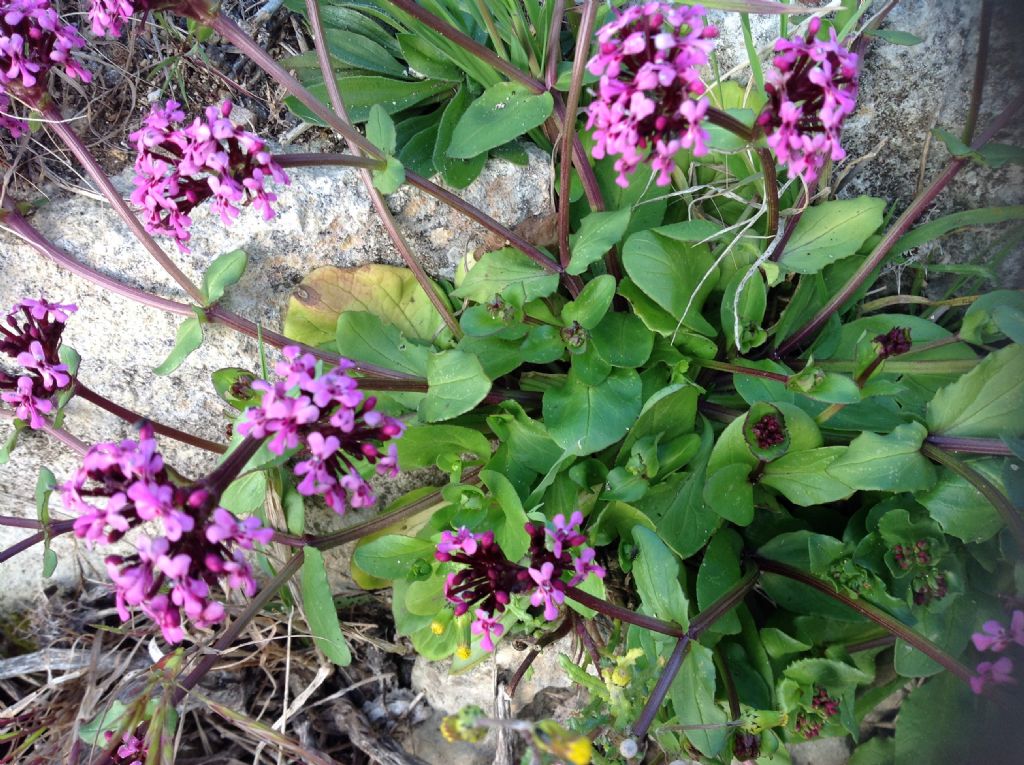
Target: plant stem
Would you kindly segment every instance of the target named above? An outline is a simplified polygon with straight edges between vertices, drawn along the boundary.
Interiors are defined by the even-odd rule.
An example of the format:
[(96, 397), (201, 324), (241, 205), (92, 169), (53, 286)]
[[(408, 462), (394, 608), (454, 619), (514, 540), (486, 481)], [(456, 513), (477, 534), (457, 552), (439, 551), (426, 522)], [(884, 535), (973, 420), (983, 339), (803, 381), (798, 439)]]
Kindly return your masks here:
[(967, 117), (962, 135), (962, 141), (969, 144), (973, 138), (983, 94), (989, 48), (989, 41), (993, 11), (993, 5), (992, 0), (982, 0), (979, 28), (979, 42), (970, 102)]
[(789, 376), (779, 373), (736, 365), (730, 363), (713, 360), (697, 359), (694, 361), (701, 366), (713, 370), (756, 377), (773, 380), (784, 384), (788, 382)]
[[(115, 293), (139, 303), (175, 314), (191, 317), (196, 314), (191, 306), (155, 296), (142, 290), (126, 285), (79, 262), (51, 243), (20, 214), (9, 208), (2, 215), (2, 220), (7, 228), (14, 232), (43, 255), (71, 272)], [(270, 345), (279, 348), (289, 345), (295, 345), (318, 358), (336, 365), (342, 356), (298, 342), (270, 330), (258, 328), (256, 324), (216, 304), (204, 309), (207, 320), (222, 324), (255, 339), (260, 337)], [(361, 362), (354, 362), (356, 370), (362, 373), (377, 376), (376, 380), (364, 378), (364, 384), (386, 385), (388, 381), (398, 381), (391, 384), (400, 385), (404, 381), (411, 387), (377, 388), (399, 390), (425, 390), (426, 380), (408, 374)]]
[(36, 105), (46, 119), (46, 126), (55, 133), (65, 143), (93, 181), (142, 245), (185, 292), (198, 304), (202, 304), (204, 300), (202, 292), (178, 267), (167, 255), (147, 230), (116, 189), (91, 153), (78, 136), (65, 121), (63, 117), (52, 101), (47, 100), (43, 103)]
[(353, 154), (333, 153), (286, 153), (273, 155), (273, 161), (283, 168), (312, 168), (326, 166), (339, 166), (369, 169), (384, 169), (385, 163), (373, 158)]
[(754, 565), (737, 583), (691, 620), (689, 628), (677, 643), (636, 723), (631, 728), (637, 738), (643, 739), (646, 735), (693, 641), (698, 640), (703, 633), (720, 618), (737, 606), (758, 581), (759, 569)]
[(590, 39), (595, 21), (597, 9), (597, 0), (588, 0), (582, 12), (580, 29), (576, 40), (570, 88), (568, 92), (564, 118), (561, 130), (560, 174), (558, 200), (558, 241), (561, 265), (566, 268), (570, 261), (569, 238), (570, 216), (570, 191), (573, 144), (576, 117), (585, 71), (586, 55), (589, 51)]
[(727, 130), (743, 140), (747, 142), (753, 142), (755, 134), (755, 129), (748, 126), (736, 118), (724, 111), (710, 106), (707, 111), (706, 118), (710, 123)]
[[(51, 538), (68, 532), (73, 529), (74, 520), (64, 520), (51, 523), (48, 530), (42, 530), (14, 544), (0, 552), (0, 564), (1, 564), (39, 543), (45, 540), (47, 536)], [(2, 524), (6, 526), (15, 524)]]
[[(363, 167), (358, 172), (375, 210), (390, 239), (430, 302), (453, 335), (457, 339), (462, 336), (462, 330), (445, 299), (435, 288), (433, 283), (401, 234), (382, 194), (374, 185), (371, 172)], [(318, 0), (306, 0), (306, 8), (317, 56), (332, 107), (336, 115), (346, 123), (351, 124), (345, 104), (334, 76), (324, 30), (320, 16)], [(349, 146), (353, 154), (361, 156), (361, 148), (350, 139)]]
[(930, 640), (877, 607), (859, 599), (855, 599), (837, 590), (832, 584), (794, 567), (754, 555), (753, 559), (763, 572), (776, 574), (802, 583), (848, 606), (935, 661), (962, 680), (967, 681), (974, 676), (973, 672)]
[(948, 468), (969, 482), (996, 510), (1006, 524), (1021, 550), (1024, 551), (1024, 520), (1003, 493), (983, 475), (958, 458), (927, 441), (921, 445), (921, 451), (923, 455)]
[(143, 420), (149, 422), (155, 433), (167, 436), (186, 444), (215, 453), (221, 454), (226, 451), (226, 446), (177, 429), (160, 423), (120, 405), (103, 396), (76, 379), (75, 384), (75, 394), (85, 400), (90, 402), (130, 424), (135, 424)]
[(198, 683), (220, 658), (221, 653), (229, 649), (245, 627), (271, 599), (299, 570), (304, 560), (304, 553), (300, 548), (281, 569), (260, 591), (248, 604), (244, 610), (224, 631), (214, 644), (204, 654), (196, 666), (178, 685), (171, 698), (171, 706), (177, 706), (193, 686)]
[[(953, 159), (928, 187), (908, 207), (848, 281), (808, 323), (788, 338), (772, 355), (777, 358), (783, 357), (798, 349), (825, 324), (828, 318), (847, 302), (880, 264), (899, 239), (927, 209), (938, 195), (970, 160), (966, 157)], [(1017, 96), (990, 124), (984, 133), (972, 145), (972, 149), (979, 150), (996, 134), (1010, 124), (1015, 114), (1024, 104), (1024, 93)]]
[(683, 638), (686, 634), (678, 625), (652, 617), (637, 613), (629, 609), (616, 605), (571, 586), (564, 591), (566, 596), (580, 604), (611, 618), (658, 633), (678, 638)]
[(925, 440), (930, 444), (941, 450), (975, 454), (1003, 456), (1013, 456), (1013, 452), (1005, 443), (998, 439), (929, 435)]
[(254, 438), (247, 435), (230, 454), (205, 477), (201, 481), (202, 485), (215, 497), (219, 497), (235, 479), (249, 461), (256, 454), (266, 438)]
[[(764, 199), (767, 206), (767, 215), (768, 221), (766, 235), (770, 238), (774, 238), (778, 230), (779, 218), (779, 208), (778, 185), (774, 155), (766, 148), (758, 148), (757, 152), (761, 163), (764, 189)], [(780, 248), (783, 242), (779, 244)]]
[[(438, 504), (444, 501), (441, 494), (442, 489), (438, 489), (418, 500), (389, 513), (380, 515), (366, 522), (341, 531), (317, 537), (308, 537), (307, 544), (320, 550), (325, 550), (340, 546), (377, 532)], [(461, 484), (477, 485), (481, 482), (478, 476), (479, 468), (475, 468), (462, 477)]]
[[(565, 12), (565, 0), (553, 0), (551, 21), (546, 42), (546, 58), (544, 71), (546, 89), (550, 90), (554, 88), (558, 77), (558, 66), (560, 59), (560, 34)], [(583, 36), (582, 30), (577, 39), (589, 39), (589, 35)], [(503, 55), (501, 51), (496, 47), (499, 55)]]
[(44, 419), (41, 430), (45, 432), (76, 453), (80, 457), (85, 455), (89, 447), (82, 441), (64, 429), (53, 425), (48, 421)]

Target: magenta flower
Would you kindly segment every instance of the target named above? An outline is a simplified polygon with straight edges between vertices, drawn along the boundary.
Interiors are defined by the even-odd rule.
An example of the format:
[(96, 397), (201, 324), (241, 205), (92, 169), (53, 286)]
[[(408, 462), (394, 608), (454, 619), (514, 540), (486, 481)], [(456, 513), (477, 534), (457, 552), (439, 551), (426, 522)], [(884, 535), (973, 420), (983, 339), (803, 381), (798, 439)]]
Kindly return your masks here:
[(215, 504), (218, 499), (202, 486), (180, 486), (173, 483), (156, 446), (151, 425), (141, 428), (138, 439), (95, 445), (84, 455), (82, 467), (61, 489), (65, 507), (78, 513), (73, 532), (90, 544), (114, 542), (144, 523), (156, 524), (156, 536), (141, 535), (135, 540), (136, 552), (128, 557), (113, 555), (106, 557), (106, 566), (116, 591), (116, 605), (122, 621), (129, 620), (136, 607), (153, 619), (171, 644), (184, 640), (184, 620), (201, 629), (223, 621), (226, 608), (211, 595), (219, 581), (252, 597), (257, 587), (252, 568), (243, 555), (257, 543), (268, 544), (273, 534), (255, 518), (240, 519)]
[[(148, 750), (143, 739), (134, 735), (130, 732), (125, 732), (121, 739), (121, 743), (116, 750), (115, 765), (143, 765), (148, 755)], [(105, 739), (108, 744), (113, 740), (114, 731), (107, 730), (104, 734)]]
[[(85, 42), (74, 26), (62, 23), (48, 0), (0, 0), (0, 107), (0, 111), (6, 112), (10, 104), (9, 97), (26, 100), (34, 104), (45, 91), (48, 71), (55, 65), (60, 65), (68, 76), (89, 83), (92, 74), (72, 57), (72, 52), (85, 47)], [(16, 136), (22, 132), (23, 121), (9, 116), (1, 123)]]
[(169, 100), (162, 106), (155, 105), (140, 129), (129, 136), (136, 143), (137, 153), (132, 202), (141, 208), (147, 232), (175, 237), (178, 248), (187, 253), (191, 222), (189, 212), (208, 199), (226, 227), (239, 215), (239, 206), (252, 203), (268, 220), (275, 215), (271, 205), (278, 198), (264, 187), (268, 178), (280, 184), (290, 184), (289, 178), (273, 160), (263, 140), (254, 134), (238, 129), (229, 119), (233, 103), (224, 100), (219, 107), (206, 107), (204, 118), (195, 118), (191, 124), (185, 125), (186, 116), (176, 101)]
[(1003, 652), (1012, 642), (1024, 647), (1024, 610), (1015, 610), (1012, 615), (1010, 625), (1008, 629), (999, 622), (994, 620), (986, 621), (982, 627), (982, 632), (973, 634), (971, 639), (976, 649), (980, 651), (988, 651)]
[(360, 471), (360, 466), (373, 466), (378, 475), (398, 475), (397, 452), (392, 440), (401, 436), (405, 425), (376, 411), (376, 398), (364, 397), (355, 379), (347, 373), (354, 365), (346, 360), (324, 374), (317, 374), (315, 358), (290, 345), (283, 350), (285, 360), (276, 364), (275, 371), (284, 379), (273, 384), (260, 380), (253, 382), (252, 388), (263, 393), (260, 405), (247, 410), (238, 426), (239, 433), (256, 438), (273, 437), (267, 445), (277, 455), (301, 446), (308, 451), (308, 457), (295, 464), (294, 473), (302, 479), (296, 488), (303, 496), (321, 495), (334, 511), (342, 515), (348, 507), (367, 507), (375, 502), (374, 493)]
[(656, 181), (661, 187), (670, 183), (676, 152), (688, 148), (696, 156), (706, 155), (708, 135), (702, 126), (708, 106), (699, 72), (700, 67), (706, 64), (718, 30), (703, 23), (704, 8), (660, 2), (649, 2), (627, 8), (598, 31), (598, 52), (587, 65), (590, 73), (600, 76), (597, 96), (589, 105), (587, 129), (594, 129), (594, 159), (620, 154), (615, 163), (618, 185), (628, 187), (628, 177), (641, 162), (648, 161), (658, 173)]
[(477, 609), (475, 613), (476, 619), (471, 623), (471, 630), (472, 634), (481, 636), (481, 646), (485, 651), (494, 652), (494, 645), (492, 636), (497, 637), (504, 633), (505, 627), (495, 618), (482, 609)]
[(103, 0), (91, 0), (89, 15), (93, 34), (99, 37), (105, 36), (116, 37), (120, 35), (124, 23), (138, 10), (148, 10), (149, 3), (143, 0)]
[(766, 133), (767, 141), (781, 163), (787, 166), (791, 177), (799, 177), (808, 185), (816, 181), (827, 160), (839, 161), (846, 156), (840, 144), (840, 132), (843, 120), (855, 110), (858, 84), (858, 56), (850, 52), (837, 41), (835, 30), (831, 28), (828, 42), (815, 39), (820, 27), (820, 20), (816, 18), (810, 22), (806, 36), (776, 41), (774, 67), (766, 75), (765, 89), (769, 99), (757, 122)]
[[(604, 568), (594, 563), (595, 550), (584, 546), (587, 537), (578, 530), (583, 515), (576, 510), (567, 521), (561, 513), (553, 520), (554, 528), (549, 530), (527, 522), (524, 527), (530, 537), (529, 566), (523, 566), (509, 560), (495, 539), (494, 532), (474, 533), (462, 526), (457, 532), (443, 531), (434, 557), (440, 562), (460, 564), (462, 568), (448, 574), (444, 590), (445, 598), (454, 605), (454, 616), (460, 616), (475, 608), (476, 619), (471, 627), (475, 634), (485, 634), (485, 628), (497, 635), (505, 630), (493, 631), (498, 614), (504, 612), (513, 595), (529, 595), (534, 607), (544, 606), (543, 615), (549, 621), (557, 620), (567, 585), (564, 580), (565, 573), (575, 572), (567, 586), (574, 586), (592, 573), (600, 577), (605, 575)], [(480, 644), (490, 652), (490, 642), (489, 637)]]
[(8, 96), (3, 92), (3, 88), (0, 86), (0, 129), (4, 129), (8, 131), (12, 138), (16, 139), (28, 132), (28, 123), (11, 112), (12, 105)]
[(0, 370), (0, 399), (14, 408), (16, 417), (35, 429), (45, 426), (44, 416), (54, 411), (53, 397), (60, 391), (69, 387), (72, 382), (68, 367), (60, 361), (59, 356), (64, 325), (70, 313), (77, 309), (72, 305), (51, 304), (44, 300), (25, 299), (14, 306), (0, 324), (0, 351), (15, 360), (22, 368), (19, 373), (10, 374)]
[(1016, 680), (1012, 677), (1013, 663), (1011, 659), (1004, 656), (993, 662), (982, 662), (976, 666), (976, 675), (970, 678), (970, 684), (974, 694), (981, 694), (986, 685), (1016, 684)]

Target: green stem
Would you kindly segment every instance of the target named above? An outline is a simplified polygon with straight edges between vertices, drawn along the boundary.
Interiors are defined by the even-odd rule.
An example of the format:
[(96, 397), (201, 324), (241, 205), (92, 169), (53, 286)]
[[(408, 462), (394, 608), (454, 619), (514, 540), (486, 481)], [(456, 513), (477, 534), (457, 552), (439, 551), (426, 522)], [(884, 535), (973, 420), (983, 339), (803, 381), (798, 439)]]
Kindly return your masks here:
[(967, 681), (974, 676), (973, 672), (930, 640), (877, 607), (859, 599), (855, 599), (837, 590), (832, 584), (794, 567), (755, 555), (753, 559), (763, 572), (776, 574), (804, 584), (844, 604), (885, 629), (938, 663), (962, 680)]
[(926, 441), (921, 447), (921, 454), (948, 468), (969, 482), (996, 510), (1006, 524), (1017, 543), (1020, 550), (1024, 551), (1024, 520), (1003, 493), (983, 475), (958, 458)]
[(488, 8), (485, 0), (475, 0), (475, 4), (487, 30), (492, 43), (498, 56), (504, 59), (508, 59), (508, 55), (505, 49), (503, 40), (498, 30), (493, 17)]
[[(893, 225), (871, 253), (838, 293), (805, 325), (786, 340), (773, 354), (776, 358), (783, 357), (799, 349), (822, 327), (829, 317), (846, 303), (882, 262), (897, 242), (929, 207), (938, 195), (970, 160), (965, 157), (953, 160), (928, 187), (910, 205)], [(1010, 124), (1015, 114), (1024, 104), (1024, 93), (1017, 96), (1000, 114), (972, 146), (975, 151), (981, 148), (996, 134)]]
[[(462, 330), (445, 299), (438, 291), (399, 230), (382, 194), (374, 185), (371, 170), (363, 168), (358, 171), (373, 206), (390, 239), (425, 294), (455, 339), (462, 338)], [(330, 101), (335, 114), (347, 124), (351, 124), (343, 98), (334, 75), (320, 14), (318, 0), (306, 0), (306, 8), (315, 47)], [(360, 146), (349, 140), (349, 148), (355, 156), (361, 156)]]

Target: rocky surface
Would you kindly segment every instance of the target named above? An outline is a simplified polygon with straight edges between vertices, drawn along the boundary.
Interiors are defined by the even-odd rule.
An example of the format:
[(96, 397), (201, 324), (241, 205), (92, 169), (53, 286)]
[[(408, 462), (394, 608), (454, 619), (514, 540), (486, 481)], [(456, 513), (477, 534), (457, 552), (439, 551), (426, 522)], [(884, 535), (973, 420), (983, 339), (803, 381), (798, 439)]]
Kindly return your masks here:
[[(225, 441), (225, 408), (210, 384), (210, 372), (229, 365), (258, 370), (257, 343), (223, 326), (208, 326), (204, 345), (173, 374), (160, 378), (151, 372), (171, 350), (180, 318), (106, 292), (87, 281), (63, 271), (9, 234), (0, 231), (0, 306), (10, 306), (24, 296), (40, 295), (79, 305), (63, 337), (82, 357), (80, 378), (90, 387), (133, 411), (212, 440)], [(278, 216), (265, 223), (257, 211), (247, 208), (229, 230), (205, 211), (195, 214), (191, 255), (184, 255), (167, 245), (172, 257), (196, 282), (215, 255), (242, 247), (251, 257), (246, 275), (229, 292), (225, 305), (245, 317), (277, 330), (290, 292), (306, 273), (320, 266), (401, 262), (376, 218), (356, 172), (346, 168), (292, 170), (292, 186), (279, 191)], [(85, 195), (55, 197), (32, 217), (33, 225), (78, 259), (126, 283), (169, 298), (184, 300), (181, 293), (105, 204)], [(388, 200), (412, 248), (433, 275), (451, 276), (457, 260), (480, 244), (483, 230), (437, 202), (406, 186)], [(464, 196), (509, 226), (545, 210), (548, 198), (548, 161), (536, 150), (526, 168), (493, 160)], [(35, 518), (34, 488), (40, 467), (47, 466), (62, 480), (76, 468), (76, 457), (44, 435), (26, 432), (8, 464), (0, 465), (0, 514)], [(4, 563), (0, 610), (37, 596), (41, 589), (39, 547)], [(68, 406), (66, 427), (87, 443), (127, 437), (130, 426), (89, 404), (76, 400)], [(96, 573), (97, 556), (72, 556), (76, 542), (68, 536), (54, 541), (60, 560), (55, 579), (65, 581)], [(216, 461), (211, 455), (162, 437), (159, 441), (171, 464), (187, 475), (200, 475)], [(0, 550), (25, 537), (27, 531), (0, 526)], [(0, 439), (6, 439), (11, 427), (9, 420), (0, 420)], [(333, 515), (313, 522), (325, 528), (337, 523)], [(130, 185), (128, 174), (117, 179), (123, 189)], [(60, 517), (59, 499), (53, 508)]]

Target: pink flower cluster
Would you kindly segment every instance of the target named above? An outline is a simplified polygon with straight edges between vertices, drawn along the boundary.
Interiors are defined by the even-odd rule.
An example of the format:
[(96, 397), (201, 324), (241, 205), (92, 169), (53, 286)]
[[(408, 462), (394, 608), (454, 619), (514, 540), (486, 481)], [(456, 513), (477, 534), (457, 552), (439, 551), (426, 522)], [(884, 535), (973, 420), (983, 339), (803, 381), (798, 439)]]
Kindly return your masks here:
[(118, 37), (121, 33), (123, 24), (138, 11), (148, 11), (155, 5), (147, 0), (91, 0), (89, 14), (93, 34), (99, 37), (105, 36)]
[(285, 360), (276, 365), (275, 370), (283, 379), (272, 384), (259, 379), (251, 386), (262, 393), (260, 406), (246, 410), (237, 428), (241, 434), (255, 438), (270, 438), (268, 449), (281, 456), (288, 450), (304, 447), (309, 456), (296, 464), (294, 471), (301, 479), (296, 489), (303, 495), (321, 495), (335, 512), (342, 515), (348, 507), (358, 508), (372, 505), (376, 499), (369, 484), (358, 471), (359, 464), (374, 464), (377, 474), (393, 476), (398, 474), (396, 439), (402, 435), (404, 424), (377, 411), (375, 397), (365, 397), (348, 371), (353, 368), (352, 362), (343, 359), (337, 366), (318, 376), (314, 357), (294, 345), (283, 349)]
[(217, 498), (201, 485), (175, 486), (157, 449), (151, 425), (142, 426), (137, 440), (98, 444), (87, 451), (80, 469), (61, 489), (65, 506), (79, 515), (74, 524), (74, 534), (90, 543), (118, 541), (130, 530), (146, 523), (155, 523), (162, 533), (136, 539), (136, 553), (127, 557), (112, 555), (106, 558), (107, 569), (116, 589), (117, 608), (122, 621), (130, 619), (132, 607), (138, 607), (156, 622), (169, 642), (178, 643), (184, 639), (183, 616), (198, 628), (206, 628), (224, 619), (225, 606), (214, 597), (214, 588), (221, 582), (250, 596), (256, 593), (256, 580), (243, 552), (270, 541), (273, 531), (263, 527), (256, 517), (240, 519), (216, 504)]
[(27, 123), (8, 113), (11, 97), (35, 102), (45, 89), (47, 74), (54, 65), (60, 65), (69, 77), (91, 82), (91, 73), (72, 56), (73, 52), (84, 47), (86, 43), (74, 26), (62, 22), (48, 0), (0, 0), (0, 113), (0, 127), (7, 128), (15, 138), (27, 130)]
[(768, 146), (773, 149), (779, 161), (786, 165), (792, 177), (799, 177), (808, 185), (816, 181), (827, 160), (839, 161), (846, 156), (840, 144), (840, 133), (843, 120), (855, 110), (858, 85), (858, 56), (844, 48), (837, 40), (834, 28), (830, 30), (829, 41), (815, 39), (820, 27), (820, 20), (816, 18), (811, 21), (805, 38), (782, 39), (776, 42), (774, 66), (766, 75), (765, 87), (769, 100), (757, 121), (766, 134)]
[[(981, 632), (972, 634), (972, 642), (978, 651), (989, 651), (1001, 653), (1013, 645), (1024, 646), (1024, 610), (1013, 610), (1008, 628), (995, 619), (983, 623)], [(1016, 682), (1012, 675), (1014, 664), (1010, 657), (1003, 656), (994, 661), (983, 661), (976, 666), (976, 675), (969, 680), (975, 694), (981, 694), (986, 685), (1015, 684)]]
[[(114, 765), (143, 765), (148, 755), (148, 750), (143, 739), (128, 732), (123, 735), (115, 754)], [(106, 731), (104, 735), (108, 743), (113, 740), (114, 731)]]
[(229, 118), (233, 104), (226, 100), (218, 107), (207, 107), (204, 115), (185, 125), (186, 116), (176, 101), (169, 100), (163, 106), (155, 105), (139, 130), (129, 135), (137, 149), (132, 202), (141, 208), (147, 232), (175, 237), (178, 248), (187, 253), (191, 222), (189, 213), (197, 206), (211, 197), (214, 211), (219, 214), (224, 225), (230, 225), (239, 213), (239, 205), (252, 203), (268, 220), (275, 215), (271, 205), (278, 197), (264, 188), (268, 179), (287, 185), (290, 179), (273, 160), (263, 140), (254, 134), (237, 128)]
[(67, 366), (59, 361), (59, 350), (66, 320), (71, 313), (77, 310), (76, 306), (51, 303), (42, 298), (22, 300), (11, 309), (0, 326), (0, 351), (12, 358), (21, 366), (20, 374), (12, 375), (0, 369), (0, 398), (14, 408), (16, 417), (35, 429), (41, 428), (45, 423), (44, 415), (51, 413), (54, 409), (53, 397), (57, 392), (70, 386), (72, 379)]
[(600, 77), (597, 97), (589, 105), (587, 129), (594, 129), (594, 158), (600, 159), (608, 155), (621, 155), (615, 163), (618, 185), (628, 187), (628, 176), (646, 159), (658, 173), (656, 184), (664, 186), (670, 183), (675, 154), (681, 149), (690, 149), (696, 157), (706, 154), (708, 136), (702, 125), (708, 106), (698, 69), (707, 64), (717, 30), (703, 23), (704, 8), (660, 2), (649, 2), (627, 8), (598, 31), (598, 52), (588, 64), (589, 72)]
[[(603, 578), (605, 569), (593, 562), (597, 551), (585, 545), (586, 535), (580, 531), (583, 515), (576, 510), (567, 520), (563, 514), (556, 515), (549, 529), (528, 523), (525, 528), (530, 537), (529, 566), (522, 566), (510, 561), (496, 541), (493, 531), (474, 533), (463, 527), (454, 532), (444, 531), (437, 546), (436, 559), (441, 562), (463, 564), (462, 568), (448, 574), (444, 590), (446, 599), (453, 604), (455, 616), (461, 616), (475, 607), (471, 633), (481, 636), (481, 647), (487, 651), (494, 651), (493, 639), (504, 633), (506, 627), (498, 620), (515, 594), (529, 594), (532, 607), (543, 607), (544, 618), (551, 622), (558, 618), (559, 607), (564, 601), (566, 588), (580, 583), (591, 573)], [(572, 575), (567, 583), (562, 575), (570, 571)]]

